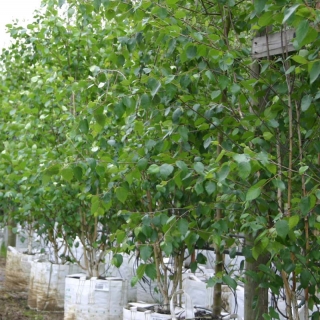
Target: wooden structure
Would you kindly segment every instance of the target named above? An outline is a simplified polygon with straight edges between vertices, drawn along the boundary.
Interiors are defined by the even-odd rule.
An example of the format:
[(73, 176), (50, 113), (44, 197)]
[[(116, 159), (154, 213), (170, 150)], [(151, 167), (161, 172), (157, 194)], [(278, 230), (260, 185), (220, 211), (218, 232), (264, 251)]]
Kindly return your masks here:
[(263, 36), (255, 37), (252, 43), (252, 58), (259, 58), (268, 57), (281, 54), (283, 53), (295, 51), (291, 40), (295, 37), (295, 30), (289, 29), (290, 30), (285, 30), (281, 32), (271, 34), (267, 34)]

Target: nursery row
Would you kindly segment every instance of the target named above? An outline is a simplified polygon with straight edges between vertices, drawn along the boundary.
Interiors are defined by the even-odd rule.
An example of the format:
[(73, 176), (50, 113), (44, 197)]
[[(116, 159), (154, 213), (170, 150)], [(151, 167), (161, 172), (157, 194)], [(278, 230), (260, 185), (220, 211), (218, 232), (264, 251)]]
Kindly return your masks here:
[[(5, 287), (11, 291), (28, 292), (28, 306), (32, 309), (39, 311), (64, 312), (64, 320), (87, 320), (91, 319), (102, 320), (141, 320), (174, 319), (203, 319), (210, 318), (214, 299), (213, 288), (208, 286), (208, 280), (215, 275), (211, 265), (214, 265), (216, 257), (212, 251), (204, 251), (200, 252), (207, 257), (207, 263), (198, 267), (195, 273), (186, 268), (183, 269), (182, 278), (182, 289), (177, 290), (172, 296), (169, 307), (163, 304), (163, 298), (157, 287), (157, 283), (146, 277), (132, 286), (130, 281), (135, 275), (138, 263), (137, 257), (124, 255), (122, 265), (118, 268), (112, 265), (112, 257), (109, 253), (99, 269), (100, 277), (89, 277), (83, 269), (76, 263), (54, 264), (48, 260), (48, 253), (36, 253), (29, 255), (13, 247), (8, 247), (7, 255)], [(226, 285), (222, 285), (222, 319), (243, 319), (244, 313), (244, 286), (240, 282), (235, 290)], [(273, 296), (269, 292), (269, 305), (284, 315), (286, 305), (283, 298)], [(234, 259), (228, 259), (225, 268), (230, 272), (241, 275), (241, 262), (244, 258)], [(300, 301), (299, 313), (300, 319), (304, 319), (304, 309), (302, 301)], [(169, 268), (170, 268), (170, 261), (166, 261)], [(168, 286), (172, 285), (169, 279)], [(284, 320), (284, 316), (279, 317)]]
[[(118, 268), (111, 265), (111, 256), (107, 257), (106, 262), (100, 266), (100, 277), (90, 277), (76, 264), (69, 263), (63, 264), (54, 264), (48, 261), (48, 255), (44, 253), (38, 253), (30, 255), (23, 253), (15, 248), (9, 247), (7, 254), (5, 287), (13, 291), (28, 291), (28, 305), (32, 310), (58, 312), (64, 311), (64, 319), (108, 319), (112, 320), (119, 319), (131, 320), (139, 318), (135, 312), (150, 313), (150, 319), (160, 318), (163, 312), (163, 319), (171, 319), (170, 306), (163, 305), (163, 298), (157, 288), (157, 284), (149, 278), (145, 278), (132, 287), (130, 282), (135, 273), (136, 257), (124, 256), (122, 265)], [(209, 316), (213, 301), (213, 288), (207, 288), (207, 281), (213, 274), (213, 269), (209, 269), (204, 265), (192, 274), (190, 270), (184, 269), (182, 287), (183, 291), (179, 290), (173, 295), (171, 304), (180, 301), (181, 307), (171, 307), (171, 312), (179, 318), (185, 318), (186, 314), (191, 318), (197, 317), (197, 313), (203, 316)], [(223, 286), (222, 302), (225, 316), (232, 314), (237, 302), (234, 294), (228, 286)], [(174, 299), (175, 295), (180, 292), (187, 298), (182, 300)], [(211, 254), (211, 263), (215, 256)]]
[[(144, 297), (137, 293), (133, 301), (159, 296), (166, 311), (170, 311), (170, 302), (180, 308), (179, 299), (209, 310), (215, 318), (225, 312), (247, 319), (271, 320), (287, 316), (289, 320), (320, 316), (316, 307), (319, 303), (320, 216), (320, 64), (319, 3), (298, 1), (244, 0), (158, 0), (43, 0), (43, 4), (26, 28), (15, 21), (7, 27), (13, 41), (0, 55), (0, 224), (7, 227), (8, 244), (12, 247), (27, 245), (24, 250), (42, 260), (51, 280), (54, 265), (64, 265), (63, 272), (74, 274), (67, 266), (76, 263), (87, 278), (62, 278), (77, 281), (76, 302), (83, 288), (91, 288), (86, 297), (88, 314), (94, 288), (96, 298), (105, 295), (109, 284), (102, 284), (100, 277), (118, 276), (107, 271), (110, 266), (121, 269), (129, 256), (130, 273), (113, 283), (125, 288), (121, 299), (127, 299), (139, 285), (149, 284), (148, 296)], [(186, 283), (201, 284), (208, 298), (193, 295)], [(211, 269), (205, 281), (190, 278), (188, 272), (196, 276), (201, 268)], [(37, 298), (32, 299), (34, 307), (52, 305)], [(214, 263), (204, 268), (210, 258), (206, 251), (214, 252)], [(223, 299), (229, 294), (233, 299), (229, 310)], [(126, 305), (126, 301), (118, 300), (120, 310)], [(142, 306), (132, 305), (132, 314)], [(77, 307), (64, 308), (79, 313)], [(238, 267), (229, 268), (229, 261)]]

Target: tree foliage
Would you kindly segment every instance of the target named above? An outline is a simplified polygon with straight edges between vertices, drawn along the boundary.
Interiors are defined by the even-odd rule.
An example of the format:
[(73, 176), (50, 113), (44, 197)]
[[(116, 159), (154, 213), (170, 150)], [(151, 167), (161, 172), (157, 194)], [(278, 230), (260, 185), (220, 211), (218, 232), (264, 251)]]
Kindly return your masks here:
[[(270, 254), (268, 266), (261, 266), (260, 282), (277, 295), (291, 276), (296, 280), (292, 292), (303, 289), (310, 308), (317, 302), (319, 231), (319, 113), (319, 10), (307, 3), (284, 1), (248, 1), (220, 0), (216, 2), (177, 0), (153, 1), (73, 0), (63, 1), (45, 0), (43, 9), (35, 14), (34, 20), (25, 30), (16, 24), (7, 26), (15, 43), (2, 52), (1, 103), (1, 132), (2, 136), (0, 169), (3, 179), (1, 183), (1, 206), (5, 208), (10, 205), (19, 209), (13, 214), (16, 220), (23, 221), (29, 216), (44, 223), (43, 208), (51, 207), (65, 212), (61, 219), (79, 219), (78, 209), (83, 207), (88, 225), (94, 226), (97, 221), (107, 228), (109, 243), (116, 252), (133, 250), (138, 242), (144, 271), (150, 278), (157, 278), (151, 257), (179, 256), (186, 248), (190, 251), (212, 245), (222, 251), (233, 247), (235, 240), (229, 234), (248, 233), (255, 237), (253, 246), (243, 248), (248, 261), (266, 253)], [(272, 25), (274, 32), (295, 28), (294, 51), (266, 57), (254, 62), (250, 53), (252, 36), (266, 29), (268, 34)], [(232, 283), (229, 275), (217, 274), (214, 282)], [(252, 63), (259, 65), (259, 75), (252, 71)], [(276, 268), (282, 276), (274, 276), (271, 266)], [(217, 210), (221, 210), (222, 216), (217, 220)], [(62, 208), (67, 200), (68, 208)]]

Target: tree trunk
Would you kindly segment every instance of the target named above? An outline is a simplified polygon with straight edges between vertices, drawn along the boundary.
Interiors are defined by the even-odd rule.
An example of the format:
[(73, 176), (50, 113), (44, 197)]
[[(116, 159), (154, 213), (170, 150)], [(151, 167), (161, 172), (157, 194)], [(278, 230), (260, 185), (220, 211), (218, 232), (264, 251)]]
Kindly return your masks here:
[[(213, 299), (212, 318), (215, 319), (220, 319), (220, 317), (222, 309), (222, 284), (217, 282), (214, 286)], [(215, 266), (215, 275), (222, 274), (224, 270), (224, 257), (218, 245), (215, 244), (216, 259)], [(220, 132), (218, 138), (219, 143), (217, 147), (217, 154), (218, 156), (221, 152), (222, 135)], [(222, 217), (222, 211), (220, 208), (216, 210), (216, 221), (219, 221)], [(221, 164), (222, 166), (222, 162), (220, 162)], [(221, 99), (224, 100), (225, 98)]]
[(16, 226), (16, 223), (12, 220), (11, 219), (8, 221), (7, 230), (8, 230), (7, 245), (10, 246), (15, 247), (16, 245), (16, 233), (13, 232), (13, 228), (17, 227)]
[[(246, 273), (245, 280), (245, 285), (244, 289), (245, 293), (244, 300), (244, 319), (259, 320), (264, 320), (263, 314), (268, 312), (268, 288), (260, 288), (258, 283), (253, 279)], [(264, 254), (259, 256), (257, 260), (251, 262), (245, 261), (245, 270), (248, 271), (258, 272), (260, 263), (265, 265), (268, 261), (268, 256)], [(252, 236), (246, 236), (246, 244), (251, 246), (254, 240)]]
[[(257, 260), (249, 261), (245, 261), (245, 267), (246, 273), (245, 277), (244, 298), (244, 319), (257, 320), (264, 320), (263, 315), (264, 313), (268, 313), (268, 288), (260, 288), (259, 285), (260, 283), (251, 278), (251, 276), (247, 274), (247, 271), (258, 272), (260, 263), (265, 265), (268, 261), (268, 254), (261, 254)], [(252, 104), (258, 107), (258, 114), (262, 113), (265, 107), (267, 96), (261, 98), (258, 98), (256, 101), (252, 101)], [(258, 62), (254, 61), (251, 67), (251, 74), (252, 78), (258, 79), (260, 75), (260, 68)], [(250, 232), (246, 236), (246, 246), (249, 246), (251, 249), (254, 242), (254, 237)], [(270, 27), (267, 27), (266, 30), (256, 35), (262, 36), (267, 34), (265, 33), (270, 31)], [(254, 113), (253, 109), (251, 113)]]
[[(220, 319), (221, 312), (222, 308), (222, 284), (217, 282), (214, 286), (213, 303), (213, 319)], [(223, 255), (220, 250), (216, 245), (216, 253), (216, 254), (215, 274), (222, 274), (224, 265)]]

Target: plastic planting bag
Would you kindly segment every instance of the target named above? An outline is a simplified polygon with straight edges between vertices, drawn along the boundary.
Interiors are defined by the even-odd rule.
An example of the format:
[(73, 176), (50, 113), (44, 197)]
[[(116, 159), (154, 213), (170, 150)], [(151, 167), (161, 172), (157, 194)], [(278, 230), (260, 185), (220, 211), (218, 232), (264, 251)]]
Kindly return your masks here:
[(101, 280), (94, 277), (88, 280), (84, 274), (73, 275), (67, 276), (65, 286), (65, 310), (64, 319), (67, 320), (75, 319), (80, 320), (117, 320), (122, 317), (123, 307), (127, 302), (127, 282), (119, 278), (114, 278), (112, 277)]

